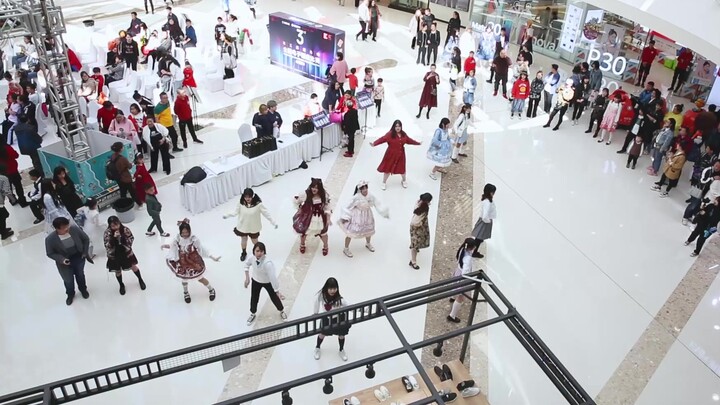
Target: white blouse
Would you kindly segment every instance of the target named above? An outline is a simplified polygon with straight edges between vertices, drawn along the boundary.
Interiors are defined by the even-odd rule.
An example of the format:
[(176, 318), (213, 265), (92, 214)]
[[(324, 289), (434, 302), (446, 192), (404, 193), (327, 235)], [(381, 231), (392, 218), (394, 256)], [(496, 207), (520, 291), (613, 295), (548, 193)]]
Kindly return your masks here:
[(260, 283), (266, 284), (270, 282), (275, 292), (279, 291), (279, 284), (274, 263), (265, 256), (263, 256), (259, 261), (259, 265), (257, 259), (254, 255), (250, 255), (246, 260), (245, 265), (245, 272), (249, 273), (252, 268), (252, 279)]
[(497, 217), (497, 213), (495, 204), (486, 199), (481, 202), (481, 206), (482, 210), (481, 219), (486, 223), (491, 223)]
[(359, 192), (352, 196), (353, 197), (349, 204), (342, 209), (340, 218), (348, 222), (352, 216), (352, 211), (356, 209), (363, 210), (367, 209), (368, 210), (374, 207), (379, 214), (385, 218), (389, 218), (389, 209), (381, 204), (370, 192), (366, 197)]
[(336, 302), (328, 311), (325, 307), (325, 301), (322, 293), (317, 293), (314, 305), (314, 314), (318, 314), (322, 311), (323, 313), (347, 306), (348, 302), (343, 298)]
[(205, 248), (201, 244), (199, 238), (193, 235), (187, 238), (183, 238), (182, 236), (178, 235), (169, 245), (170, 247), (166, 257), (168, 260), (175, 261), (179, 260), (180, 250), (186, 253), (192, 244), (198, 252), (202, 257), (210, 257), (210, 252)]
[(463, 256), (460, 263), (458, 264), (458, 268), (456, 272), (462, 275), (468, 274), (473, 272), (473, 267), (472, 252), (463, 251)]
[(243, 199), (242, 196), (234, 212), (228, 213), (225, 217), (237, 216), (237, 230), (244, 233), (259, 233), (262, 229), (261, 215), (265, 217), (274, 227), (276, 223), (271, 216), (269, 212), (262, 202), (261, 202), (254, 206), (250, 207), (243, 204)]

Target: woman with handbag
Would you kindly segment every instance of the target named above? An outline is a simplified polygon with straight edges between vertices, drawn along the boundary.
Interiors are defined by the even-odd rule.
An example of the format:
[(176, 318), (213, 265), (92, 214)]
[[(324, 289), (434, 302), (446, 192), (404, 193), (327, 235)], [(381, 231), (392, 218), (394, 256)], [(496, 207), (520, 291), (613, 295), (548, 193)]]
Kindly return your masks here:
[(103, 235), (103, 240), (107, 255), (107, 267), (110, 272), (114, 272), (119, 286), (119, 291), (120, 295), (125, 295), (126, 289), (122, 277), (122, 271), (132, 270), (135, 275), (138, 279), (141, 290), (145, 290), (146, 286), (139, 269), (137, 265), (138, 261), (132, 249), (134, 237), (130, 229), (122, 224), (117, 216), (110, 216), (108, 219), (108, 226)]
[(445, 173), (444, 168), (450, 166), (451, 162), (451, 155), (453, 147), (453, 143), (449, 137), (450, 121), (448, 118), (443, 118), (440, 123), (433, 136), (430, 147), (427, 153), (427, 157), (434, 165), (429, 176), (432, 180), (437, 180), (436, 172)]
[(160, 249), (169, 249), (166, 258), (166, 263), (176, 277), (181, 278), (184, 294), (184, 299), (186, 303), (191, 303), (191, 298), (188, 291), (188, 280), (197, 280), (208, 289), (210, 302), (216, 298), (216, 292), (204, 275), (206, 268), (203, 257), (208, 257), (217, 262), (220, 260), (221, 256), (214, 256), (205, 248), (201, 244), (199, 238), (192, 234), (188, 218), (178, 222), (179, 230), (178, 235), (171, 243), (162, 245)]
[(382, 137), (370, 144), (374, 147), (384, 143), (388, 143), (388, 147), (379, 166), (376, 171), (383, 173), (383, 182), (381, 186), (382, 191), (386, 189), (386, 182), (391, 174), (398, 174), (402, 176), (402, 180), (401, 184), (403, 188), (407, 188), (406, 175), (406, 160), (404, 147), (406, 144), (415, 145), (421, 145), (421, 142), (415, 140), (409, 137), (402, 128), (402, 124), (400, 120), (395, 120), (390, 130)]
[(493, 184), (487, 183), (484, 187), (481, 199), (481, 213), (476, 223), (472, 232), (472, 235), (475, 239), (476, 245), (472, 257), (478, 258), (482, 258), (485, 256), (478, 252), (478, 250), (483, 241), (491, 238), (492, 230), (494, 221), (497, 215), (496, 208), (493, 199), (497, 188)]
[(677, 145), (676, 151), (670, 156), (668, 158), (665, 169), (659, 181), (655, 183), (651, 188), (654, 191), (660, 191), (663, 185), (667, 182), (668, 184), (665, 191), (660, 193), (660, 197), (663, 198), (668, 197), (669, 191), (673, 188), (677, 186), (684, 165), (687, 160), (686, 155), (686, 151), (692, 149), (692, 142), (682, 142)]
[[(343, 314), (332, 315), (322, 318), (322, 333), (318, 334), (314, 351), (314, 359), (319, 360), (321, 356), (321, 345), (326, 336), (337, 335), (339, 344), (339, 356), (344, 361), (349, 360), (344, 349), (345, 339), (350, 329), (351, 325), (347, 323), (347, 317)], [(314, 305), (314, 313), (316, 314), (329, 312), (333, 310), (339, 309), (348, 305), (347, 301), (340, 294), (338, 282), (335, 278), (331, 277), (326, 280), (322, 288), (318, 293)]]
[(320, 237), (323, 244), (322, 252), (323, 256), (327, 256), (329, 250), (328, 245), (328, 237), (327, 232), (331, 222), (330, 196), (325, 190), (321, 179), (317, 178), (311, 178), (311, 182), (305, 192), (294, 196), (294, 200), (298, 207), (297, 213), (293, 216), (293, 228), (300, 236), (300, 245), (299, 249), (300, 253), (304, 254), (306, 250), (305, 242), (308, 234)]
[(424, 85), (419, 104), (419, 111), (415, 118), (420, 118), (424, 106), (428, 108), (425, 118), (429, 119), (430, 110), (437, 105), (437, 88), (440, 81), (440, 77), (436, 72), (436, 65), (432, 64), (430, 67), (430, 71), (426, 73), (423, 79)]
[(410, 248), (411, 258), (409, 264), (410, 267), (416, 270), (421, 269), (417, 264), (417, 254), (420, 249), (429, 247), (430, 243), (430, 232), (428, 220), (429, 212), (429, 207), (433, 197), (430, 193), (422, 193), (415, 206), (410, 224)]
[(223, 220), (232, 216), (237, 216), (237, 225), (232, 231), (241, 238), (241, 244), (242, 252), (240, 258), (241, 261), (245, 261), (247, 254), (246, 250), (248, 238), (249, 237), (254, 245), (257, 245), (262, 227), (261, 216), (264, 216), (277, 230), (278, 226), (274, 220), (258, 195), (250, 188), (246, 188), (243, 192), (236, 208), (234, 211), (223, 216)]

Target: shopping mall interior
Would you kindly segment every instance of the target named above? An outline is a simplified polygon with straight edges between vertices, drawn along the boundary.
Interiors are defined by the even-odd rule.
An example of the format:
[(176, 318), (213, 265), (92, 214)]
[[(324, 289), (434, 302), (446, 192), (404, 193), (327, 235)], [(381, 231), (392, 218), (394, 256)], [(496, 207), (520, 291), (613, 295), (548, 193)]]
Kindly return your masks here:
[[(634, 124), (642, 87), (635, 83), (644, 50), (653, 39), (657, 50), (647, 78), (659, 90), (667, 111), (680, 104), (686, 112), (720, 104), (720, 1), (692, 0), (682, 6), (671, 0), (430, 0), (441, 38), (437, 60), (436, 108), (417, 117), (419, 104), (429, 93), (423, 80), (430, 68), (417, 62), (413, 11), (429, 4), (418, 0), (378, 0), (379, 25), (376, 39), (357, 39), (359, 10), (351, 0), (289, 0), (229, 1), (229, 11), (238, 21), (225, 23), (227, 0), (156, 0), (151, 14), (140, 0), (55, 0), (65, 20), (64, 41), (79, 57), (84, 72), (98, 66), (106, 74), (108, 43), (131, 24), (131, 12), (162, 37), (169, 4), (184, 30), (190, 19), (198, 41), (194, 49), (171, 45), (180, 67), (172, 67), (172, 86), (182, 87), (184, 61), (190, 62), (198, 86), (192, 86), (194, 118), (202, 144), (190, 141), (183, 151), (173, 151), (170, 173), (152, 172), (166, 236), (144, 234), (152, 220), (144, 205), (124, 214), (135, 219), (124, 224), (134, 235), (133, 251), (147, 289), (127, 270), (121, 295), (102, 240), (94, 245), (95, 260), (84, 267), (90, 297), (68, 304), (55, 261), (46, 255), (53, 229), (26, 208), (6, 202), (7, 226), (15, 232), (0, 242), (0, 404), (13, 403), (5, 395), (138, 360), (287, 323), (316, 314), (319, 291), (332, 276), (349, 306), (457, 276), (459, 249), (484, 213), (483, 195), (486, 183), (495, 185), (493, 233), (479, 247), (484, 258), (472, 258), (472, 271), (483, 271), (589, 397), (587, 402), (608, 405), (712, 405), (720, 403), (720, 243), (709, 225), (707, 242), (695, 257), (696, 243), (684, 244), (699, 223), (685, 215), (700, 163), (681, 163), (678, 185), (667, 194), (651, 189), (661, 178), (649, 172), (656, 154), (645, 151), (631, 168), (626, 154), (617, 153)], [(335, 336), (325, 338), (319, 359), (315, 353), (316, 333), (241, 355), (232, 362), (212, 362), (72, 401), (83, 404), (206, 404), (227, 401), (371, 357), (498, 316), (486, 300), (460, 305), (457, 323), (447, 320), (453, 304), (444, 299), (352, 325), (341, 355)], [(501, 321), (445, 341), (442, 355), (419, 349), (406, 354), (374, 362), (374, 378), (366, 378), (366, 366), (333, 375), (330, 395), (322, 378), (288, 389), (294, 404), (411, 404), (433, 394), (418, 372), (440, 380), (433, 367), (453, 363), (455, 403), (505, 405), (557, 405), (571, 403), (506, 323)], [(453, 126), (464, 102), (462, 71), (455, 91), (451, 87), (452, 66), (443, 46), (454, 11), (471, 31), (476, 51), (487, 28), (495, 39), (504, 28), (507, 53), (514, 65), (525, 40), (533, 44), (529, 80), (557, 65), (561, 84), (572, 79), (574, 65), (598, 60), (603, 76), (601, 87), (626, 94), (620, 120), (628, 120), (607, 144), (589, 134), (591, 106), (573, 123), (571, 106), (557, 131), (544, 127), (549, 118), (541, 100), (537, 117), (511, 117), (511, 102), (494, 88), (488, 63), (478, 58), (469, 136), (461, 155), (437, 173), (431, 158), (439, 122), (446, 116)], [(363, 88), (366, 68), (373, 68), (373, 87), (382, 77), (385, 95), (379, 112), (374, 104), (359, 113), (362, 130), (354, 134), (355, 154), (347, 158), (339, 123), (300, 137), (293, 135), (293, 122), (305, 117), (312, 92), (322, 101), (327, 92), (324, 63), (311, 68), (314, 54), (330, 64), (340, 47)], [(234, 213), (245, 187), (252, 187), (267, 210), (259, 237), (275, 267), (286, 319), (282, 319), (265, 291), (261, 292), (255, 321), (248, 324), (251, 300)], [(203, 283), (188, 282), (189, 304), (180, 281), (168, 261), (184, 218), (201, 244), (213, 299)], [(321, 179), (326, 193), (328, 251), (314, 234), (302, 245), (294, 225), (300, 196), (304, 196), (312, 179)], [(274, 99), (283, 118), (276, 150), (248, 160), (244, 146), (258, 107)], [(161, 84), (149, 58), (104, 95), (128, 116), (133, 89), (158, 103)], [(368, 247), (363, 237), (353, 239), (345, 251), (345, 216), (364, 183), (374, 201), (374, 234)], [(385, 161), (386, 144), (375, 145), (398, 121), (415, 144), (407, 143), (402, 152), (407, 178), (392, 175), (385, 185), (377, 166)], [(221, 55), (214, 36), (219, 17), (227, 27), (239, 28), (243, 39), (232, 79), (222, 80), (228, 57)], [(426, 217), (431, 239), (412, 267), (409, 230), (421, 195), (433, 195)], [(274, 35), (272, 13), (284, 12), (313, 28), (304, 33), (309, 53)], [(12, 73), (22, 38), (3, 37), (4, 67)], [(31, 157), (21, 152), (17, 160), (25, 194), (33, 192)], [(670, 88), (682, 49), (692, 49), (693, 61), (675, 89)], [(63, 150), (51, 114), (41, 143), (48, 150)], [(204, 181), (180, 185), (187, 172), (196, 166), (208, 173)], [(400, 378), (416, 374), (423, 388), (406, 395)], [(252, 401), (255, 405), (288, 403), (275, 391)], [(337, 36), (318, 51), (310, 40), (318, 32)], [(99, 107), (95, 99), (82, 104), (89, 128)], [(693, 144), (719, 137), (717, 119)], [(375, 396), (381, 385), (401, 390), (382, 402)], [(103, 230), (116, 209), (104, 206), (98, 217)], [(456, 385), (467, 378), (479, 389), (467, 394)], [(259, 337), (268, 341), (293, 335), (287, 330)], [(8, 81), (1, 82), (1, 100), (6, 100)], [(43, 401), (18, 403), (55, 403), (49, 390)], [(514, 81), (512, 70), (507, 92), (512, 99)], [(82, 199), (94, 197), (75, 185)], [(125, 154), (136, 147), (124, 139)], [(46, 171), (55, 169), (43, 153)]]

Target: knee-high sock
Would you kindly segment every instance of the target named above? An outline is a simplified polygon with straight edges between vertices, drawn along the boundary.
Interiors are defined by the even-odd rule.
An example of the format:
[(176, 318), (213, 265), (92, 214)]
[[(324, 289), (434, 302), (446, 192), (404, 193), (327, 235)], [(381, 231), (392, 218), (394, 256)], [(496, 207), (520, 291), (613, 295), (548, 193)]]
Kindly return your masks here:
[(460, 147), (459, 147), (455, 145), (453, 148), (451, 158), (453, 159), (457, 159), (459, 153)]
[(118, 284), (122, 286), (123, 284), (122, 274), (117, 275), (116, 273), (116, 279), (118, 283)]
[(465, 144), (461, 144), (459, 148), (458, 153), (462, 153), (464, 152)]
[(188, 293), (188, 283), (186, 282), (182, 282), (182, 285), (184, 293)]
[(451, 311), (450, 312), (450, 316), (454, 318), (457, 318), (459, 310), (462, 305), (462, 303), (460, 303), (456, 298), (456, 300), (452, 305)]

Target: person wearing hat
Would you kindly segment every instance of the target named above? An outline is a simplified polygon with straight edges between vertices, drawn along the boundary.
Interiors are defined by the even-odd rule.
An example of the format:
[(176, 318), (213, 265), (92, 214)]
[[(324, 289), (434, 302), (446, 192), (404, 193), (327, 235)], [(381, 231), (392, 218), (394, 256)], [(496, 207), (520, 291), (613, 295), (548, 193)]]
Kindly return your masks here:
[(548, 121), (543, 127), (544, 128), (550, 127), (551, 124), (555, 116), (559, 111), (560, 115), (557, 123), (553, 129), (554, 131), (558, 130), (561, 123), (564, 115), (567, 110), (570, 103), (573, 100), (574, 96), (573, 80), (569, 78), (566, 81), (565, 85), (557, 90), (558, 98), (555, 106), (550, 114)]
[(660, 180), (654, 184), (651, 188), (654, 191), (661, 191), (662, 186), (667, 182), (666, 190), (659, 195), (662, 198), (668, 197), (670, 190), (677, 186), (684, 165), (687, 160), (686, 152), (692, 149), (692, 143), (685, 140), (679, 143), (673, 155), (667, 160), (665, 168)]

